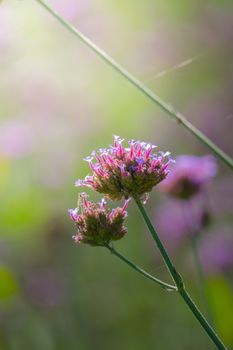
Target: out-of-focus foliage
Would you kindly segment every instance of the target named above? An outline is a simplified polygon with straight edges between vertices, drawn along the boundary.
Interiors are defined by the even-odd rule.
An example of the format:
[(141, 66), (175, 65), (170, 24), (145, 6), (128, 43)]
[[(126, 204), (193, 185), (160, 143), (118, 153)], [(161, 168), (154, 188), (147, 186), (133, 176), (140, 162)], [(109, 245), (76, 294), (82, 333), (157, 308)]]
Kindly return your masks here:
[[(219, 331), (219, 334), (225, 339), (227, 343), (231, 344), (233, 341), (232, 327), (233, 323), (233, 317), (231, 311), (233, 307), (232, 288), (228, 281), (220, 276), (215, 278), (209, 279), (207, 287), (209, 297), (211, 305), (213, 309), (214, 315), (216, 321), (216, 325)], [(224, 323), (222, 322), (223, 318), (225, 321)]]
[[(85, 177), (89, 166), (81, 160), (93, 150), (109, 145), (114, 134), (130, 139), (146, 140), (172, 152), (174, 156), (181, 154), (205, 155), (209, 151), (175, 123), (66, 31), (34, 1), (2, 1), (0, 10), (0, 262), (0, 349), (8, 350), (119, 349), (177, 349), (182, 350), (211, 349), (210, 341), (178, 297), (163, 291), (128, 269), (102, 248), (75, 246), (71, 238), (75, 230), (67, 214), (67, 209), (76, 206), (78, 189), (73, 186), (76, 179)], [(103, 0), (48, 0), (58, 11), (143, 81), (153, 90), (183, 113), (221, 147), (232, 156), (233, 106), (232, 102), (233, 70), (233, 1), (204, 1), (187, 2), (176, 0), (163, 1)], [(189, 239), (180, 214), (180, 204), (171, 202), (166, 196), (154, 190), (147, 207), (191, 293), (203, 309)], [(202, 233), (200, 239), (201, 246), (209, 247), (208, 243), (211, 237), (232, 238), (233, 181), (231, 172), (219, 162), (219, 173), (207, 189), (206, 196), (211, 217), (210, 224)], [(128, 235), (116, 245), (121, 252), (159, 277), (168, 280), (168, 276), (155, 248), (146, 235), (146, 229), (134, 205), (130, 203), (127, 221)], [(233, 344), (232, 297), (232, 272), (231, 268), (211, 269), (207, 268), (208, 292), (217, 328), (230, 348)], [(178, 213), (170, 219), (169, 213)], [(215, 263), (221, 263), (208, 254)], [(93, 199), (100, 200), (96, 193)]]
[(5, 266), (1, 265), (3, 266), (0, 266), (0, 278), (1, 282), (0, 287), (0, 302), (6, 300), (11, 297), (14, 296), (17, 292), (18, 286), (17, 288), (17, 283), (14, 276), (10, 270)]

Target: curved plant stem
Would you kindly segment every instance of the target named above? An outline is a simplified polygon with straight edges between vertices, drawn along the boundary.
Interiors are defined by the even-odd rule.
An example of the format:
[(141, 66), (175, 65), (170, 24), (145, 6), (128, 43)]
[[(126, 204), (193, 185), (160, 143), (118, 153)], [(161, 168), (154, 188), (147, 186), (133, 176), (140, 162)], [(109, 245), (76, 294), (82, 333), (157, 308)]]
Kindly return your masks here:
[(115, 249), (112, 245), (106, 245), (106, 247), (112, 254), (116, 256), (124, 262), (129, 266), (138, 272), (143, 275), (147, 278), (160, 285), (160, 286), (168, 291), (177, 291), (177, 287), (164, 282), (151, 275), (129, 260), (127, 258), (117, 251)]
[(179, 273), (176, 270), (170, 258), (157, 233), (150, 220), (144, 207), (139, 198), (134, 198), (136, 202), (140, 212), (142, 215), (152, 236), (155, 241), (160, 252), (162, 256), (167, 268), (171, 275), (177, 287), (179, 293), (193, 314), (205, 330), (216, 346), (220, 350), (228, 350), (224, 344), (215, 331), (211, 326), (198, 308), (195, 304), (185, 288), (183, 280)]
[(106, 62), (126, 79), (146, 96), (156, 104), (172, 118), (190, 132), (198, 139), (210, 149), (217, 156), (226, 164), (233, 170), (233, 159), (224, 152), (197, 128), (191, 123), (180, 113), (174, 110), (174, 108), (169, 104), (165, 102), (144, 84), (128, 71), (117, 62), (109, 55), (100, 48), (95, 44), (87, 37), (73, 26), (61, 16), (44, 0), (35, 0), (42, 6), (54, 17), (69, 31), (77, 37), (86, 45)]

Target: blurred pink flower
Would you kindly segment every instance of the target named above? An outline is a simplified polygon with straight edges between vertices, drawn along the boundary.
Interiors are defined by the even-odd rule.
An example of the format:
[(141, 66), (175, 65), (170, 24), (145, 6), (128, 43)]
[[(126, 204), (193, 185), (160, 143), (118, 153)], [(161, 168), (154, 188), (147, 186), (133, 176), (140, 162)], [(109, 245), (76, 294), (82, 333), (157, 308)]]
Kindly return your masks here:
[(209, 180), (215, 176), (217, 172), (217, 165), (214, 157), (210, 155), (200, 157), (191, 155), (183, 155), (176, 158), (176, 163), (173, 169), (164, 181), (160, 184), (159, 188), (160, 190), (180, 199), (189, 199), (201, 191), (203, 187), (207, 184)]
[(0, 126), (0, 155), (12, 158), (18, 158), (23, 157), (31, 153), (34, 144), (33, 135), (32, 129), (22, 121), (13, 121)]

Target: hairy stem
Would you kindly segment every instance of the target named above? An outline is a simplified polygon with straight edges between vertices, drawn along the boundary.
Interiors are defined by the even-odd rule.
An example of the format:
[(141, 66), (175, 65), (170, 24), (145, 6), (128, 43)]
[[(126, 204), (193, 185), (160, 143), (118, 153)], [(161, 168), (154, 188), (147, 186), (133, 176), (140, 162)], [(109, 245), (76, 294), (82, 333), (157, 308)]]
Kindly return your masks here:
[(224, 152), (204, 134), (190, 122), (186, 119), (184, 115), (174, 110), (172, 106), (164, 101), (145, 85), (127, 70), (123, 67), (109, 55), (95, 44), (87, 37), (73, 26), (61, 16), (44, 0), (35, 0), (42, 6), (65, 27), (69, 31), (77, 37), (86, 45), (99, 56), (107, 63), (126, 79), (146, 96), (156, 104), (172, 118), (191, 133), (211, 150), (218, 157), (233, 170), (233, 159)]
[(114, 255), (120, 259), (133, 269), (141, 274), (147, 278), (160, 285), (160, 286), (168, 291), (177, 291), (177, 287), (169, 284), (160, 280), (153, 276), (148, 273), (132, 262), (127, 258), (117, 251), (115, 249), (112, 245), (106, 245), (106, 248)]
[(219, 350), (228, 350), (224, 344), (215, 331), (211, 326), (198, 308), (195, 304), (190, 296), (187, 292), (185, 288), (183, 280), (180, 274), (176, 270), (167, 252), (156, 231), (150, 220), (144, 207), (139, 198), (134, 198), (146, 224), (163, 258), (164, 262), (174, 281), (177, 287), (178, 292), (185, 302), (195, 317), (199, 322)]

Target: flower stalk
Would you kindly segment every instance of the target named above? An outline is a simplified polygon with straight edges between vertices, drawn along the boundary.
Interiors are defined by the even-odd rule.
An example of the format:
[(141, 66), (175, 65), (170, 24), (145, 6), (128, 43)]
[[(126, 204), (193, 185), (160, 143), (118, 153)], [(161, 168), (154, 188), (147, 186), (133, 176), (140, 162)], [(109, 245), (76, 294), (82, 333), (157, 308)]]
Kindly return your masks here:
[(158, 279), (142, 269), (120, 253), (112, 246), (114, 245), (106, 245), (106, 248), (114, 255), (127, 264), (127, 265), (147, 278), (158, 284), (164, 289), (168, 291), (177, 291), (177, 287), (173, 285), (171, 285)]
[[(83, 180), (76, 180), (76, 186), (82, 186), (89, 187), (95, 191), (103, 194), (113, 200), (118, 199), (125, 198), (125, 202), (122, 208), (118, 207), (111, 210), (106, 207), (106, 203), (104, 199), (97, 205), (92, 201), (87, 201), (85, 192), (81, 194), (82, 200), (81, 209), (81, 213), (79, 214), (80, 207), (69, 210), (70, 217), (76, 224), (78, 232), (74, 237), (75, 242), (105, 247), (113, 254), (139, 273), (152, 280), (167, 290), (174, 290), (178, 292), (201, 325), (215, 344), (219, 350), (227, 350), (222, 341), (195, 304), (187, 292), (182, 278), (176, 269), (157, 233), (141, 201), (146, 196), (148, 200), (148, 194), (153, 188), (166, 178), (169, 173), (168, 167), (173, 160), (170, 156), (170, 152), (158, 152), (154, 153), (153, 150), (156, 146), (139, 141), (132, 140), (128, 142), (130, 147), (123, 147), (123, 139), (115, 135), (114, 138), (114, 145), (107, 149), (100, 148), (98, 152), (94, 151), (90, 155), (84, 159), (88, 162), (93, 174), (88, 176)], [(165, 264), (173, 280), (175, 285), (172, 286), (150, 275), (118, 252), (113, 247), (111, 242), (123, 238), (127, 231), (123, 224), (127, 215), (126, 211), (130, 198), (134, 199), (157, 246), (161, 254)]]
[(215, 331), (208, 322), (204, 316), (193, 301), (191, 297), (186, 290), (183, 280), (180, 274), (176, 270), (166, 250), (149, 218), (145, 209), (139, 198), (134, 198), (134, 199), (145, 222), (163, 258), (165, 264), (177, 287), (178, 292), (185, 302), (195, 317), (201, 325), (205, 330), (208, 335), (212, 340), (216, 346), (220, 350), (228, 350), (224, 344)]
[(154, 103), (158, 106), (168, 115), (192, 134), (210, 149), (211, 149), (214, 154), (233, 170), (233, 159), (229, 156), (223, 151), (203, 133), (190, 122), (186, 118), (185, 116), (178, 112), (169, 104), (164, 101), (145, 85), (127, 70), (123, 67), (109, 55), (95, 44), (87, 37), (81, 32), (73, 26), (61, 16), (44, 0), (35, 0), (51, 14), (55, 18), (69, 31), (75, 35), (80, 40), (100, 57), (109, 65), (139, 90)]

